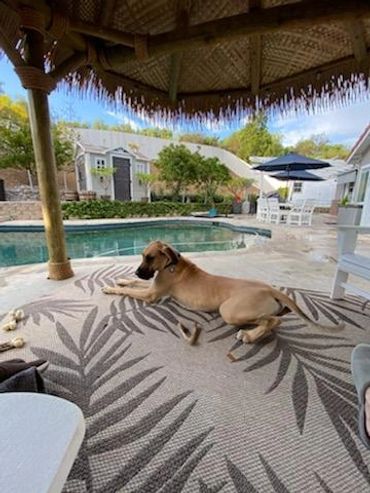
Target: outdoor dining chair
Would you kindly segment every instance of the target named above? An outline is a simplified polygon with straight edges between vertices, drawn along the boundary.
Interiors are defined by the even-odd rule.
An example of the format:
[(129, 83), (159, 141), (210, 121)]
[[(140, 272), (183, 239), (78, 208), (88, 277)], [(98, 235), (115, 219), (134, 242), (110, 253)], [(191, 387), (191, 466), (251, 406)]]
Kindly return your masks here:
[(314, 211), (316, 204), (315, 200), (311, 199), (306, 199), (301, 205), (297, 204), (293, 206), (293, 207), (289, 212), (287, 216), (287, 224), (292, 225), (305, 226), (303, 225), (312, 226), (312, 219)]
[(285, 223), (288, 212), (287, 211), (280, 208), (280, 206), (279, 202), (277, 198), (272, 198), (268, 199), (268, 207), (269, 211), (268, 218), (268, 222), (275, 224)]
[(257, 215), (256, 219), (259, 221), (263, 222), (267, 222), (269, 218), (269, 211), (268, 202), (266, 198), (261, 197), (257, 199)]

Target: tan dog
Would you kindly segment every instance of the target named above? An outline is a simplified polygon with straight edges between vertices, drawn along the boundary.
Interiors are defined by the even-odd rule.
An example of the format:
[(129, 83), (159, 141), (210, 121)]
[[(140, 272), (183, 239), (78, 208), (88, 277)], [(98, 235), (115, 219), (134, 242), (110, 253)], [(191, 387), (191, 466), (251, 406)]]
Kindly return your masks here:
[[(136, 272), (137, 276), (147, 281), (137, 280), (120, 280), (116, 283), (123, 287), (104, 287), (103, 292), (109, 294), (126, 295), (150, 303), (154, 302), (165, 296), (170, 296), (189, 309), (210, 312), (218, 311), (225, 322), (238, 328), (251, 324), (257, 325), (255, 329), (245, 330), (239, 330), (237, 337), (245, 343), (250, 343), (267, 336), (272, 330), (277, 328), (281, 322), (280, 316), (290, 311), (296, 313), (307, 325), (324, 329), (334, 328), (320, 325), (309, 319), (293, 300), (283, 293), (260, 281), (238, 279), (212, 275), (202, 270), (189, 260), (180, 255), (173, 247), (160, 241), (154, 241), (144, 250), (142, 262)], [(147, 282), (157, 274), (153, 282)], [(337, 324), (336, 329), (344, 326)]]

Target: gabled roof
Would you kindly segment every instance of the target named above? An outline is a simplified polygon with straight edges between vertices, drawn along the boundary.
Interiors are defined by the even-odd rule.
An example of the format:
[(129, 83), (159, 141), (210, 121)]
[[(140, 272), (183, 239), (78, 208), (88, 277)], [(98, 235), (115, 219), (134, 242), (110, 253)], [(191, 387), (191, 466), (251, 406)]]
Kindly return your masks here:
[(357, 164), (361, 159), (362, 154), (370, 147), (370, 123), (369, 123), (353, 146), (347, 159), (347, 163), (353, 164)]

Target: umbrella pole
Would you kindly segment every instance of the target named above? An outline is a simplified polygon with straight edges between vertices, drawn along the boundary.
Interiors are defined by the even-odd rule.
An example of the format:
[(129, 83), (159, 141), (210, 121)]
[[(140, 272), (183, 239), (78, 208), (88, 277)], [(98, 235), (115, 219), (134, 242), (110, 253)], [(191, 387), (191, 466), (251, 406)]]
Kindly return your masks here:
[[(49, 259), (48, 267), (49, 273), (49, 279), (60, 280), (69, 278), (74, 275), (67, 255), (57, 175), (57, 171), (51, 133), (51, 125), (48, 101), (48, 95), (45, 89), (29, 87), (34, 84), (29, 84), (27, 88), (31, 131), (38, 177), (39, 187)], [(44, 42), (43, 35), (33, 29), (27, 33), (27, 57), (29, 65), (38, 69), (44, 73)]]

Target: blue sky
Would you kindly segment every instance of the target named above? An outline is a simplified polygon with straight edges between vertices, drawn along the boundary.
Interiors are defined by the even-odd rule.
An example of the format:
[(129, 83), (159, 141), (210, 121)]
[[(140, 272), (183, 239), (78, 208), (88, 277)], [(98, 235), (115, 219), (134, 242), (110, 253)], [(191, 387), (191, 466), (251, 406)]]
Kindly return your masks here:
[[(344, 144), (351, 147), (370, 120), (370, 97), (367, 101), (340, 108), (319, 112), (313, 115), (293, 113), (279, 117), (270, 118), (269, 125), (270, 130), (281, 134), (284, 145), (292, 145), (302, 138), (307, 138), (314, 134), (325, 133), (331, 142)], [(56, 90), (50, 97), (51, 112), (55, 118), (59, 118), (89, 122), (99, 119), (109, 124), (114, 124), (119, 122), (130, 123), (134, 128), (147, 127), (151, 126), (151, 122), (142, 120), (126, 111), (118, 111), (103, 103), (98, 102), (92, 98), (86, 97), (76, 94), (71, 94), (61, 90)], [(0, 81), (3, 85), (3, 91), (13, 97), (21, 97), (25, 98), (26, 94), (9, 62), (4, 57), (0, 62)], [(239, 128), (229, 122), (220, 126), (211, 124), (201, 129), (197, 128), (183, 128), (182, 131), (200, 131), (208, 135), (218, 135), (223, 137)]]

